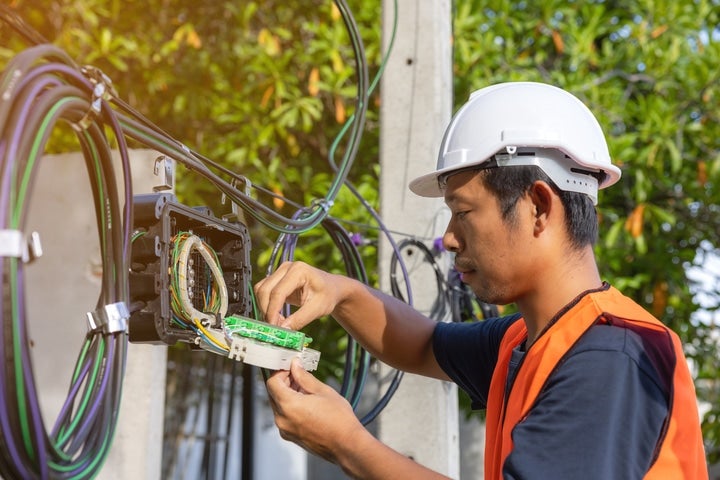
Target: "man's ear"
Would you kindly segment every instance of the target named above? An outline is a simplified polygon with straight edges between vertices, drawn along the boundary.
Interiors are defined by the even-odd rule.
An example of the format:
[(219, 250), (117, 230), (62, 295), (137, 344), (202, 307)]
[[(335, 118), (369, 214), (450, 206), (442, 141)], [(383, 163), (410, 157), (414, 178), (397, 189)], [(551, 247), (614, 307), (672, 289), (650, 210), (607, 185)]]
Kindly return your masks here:
[(559, 205), (559, 197), (550, 185), (543, 181), (536, 181), (530, 188), (528, 194), (533, 206), (535, 221), (534, 228), (536, 235), (546, 229), (552, 214), (555, 214)]

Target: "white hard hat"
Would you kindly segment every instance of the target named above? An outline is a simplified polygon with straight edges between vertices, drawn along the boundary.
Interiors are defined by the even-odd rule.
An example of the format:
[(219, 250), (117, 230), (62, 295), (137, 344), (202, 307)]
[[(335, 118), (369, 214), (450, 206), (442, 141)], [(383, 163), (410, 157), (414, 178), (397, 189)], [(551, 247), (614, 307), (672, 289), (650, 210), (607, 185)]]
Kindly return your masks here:
[[(414, 179), (409, 186), (414, 193), (427, 197), (443, 196), (443, 188), (438, 181), (452, 171), (493, 162), (493, 166), (538, 165), (560, 189), (588, 194), (597, 204), (597, 190), (613, 184), (619, 180), (621, 173), (619, 168), (612, 165), (605, 137), (599, 124), (588, 108), (572, 94), (551, 85), (532, 82), (510, 82), (493, 85), (476, 91), (454, 116), (446, 130), (440, 149), (436, 171)], [(590, 173), (605, 173), (601, 184)]]

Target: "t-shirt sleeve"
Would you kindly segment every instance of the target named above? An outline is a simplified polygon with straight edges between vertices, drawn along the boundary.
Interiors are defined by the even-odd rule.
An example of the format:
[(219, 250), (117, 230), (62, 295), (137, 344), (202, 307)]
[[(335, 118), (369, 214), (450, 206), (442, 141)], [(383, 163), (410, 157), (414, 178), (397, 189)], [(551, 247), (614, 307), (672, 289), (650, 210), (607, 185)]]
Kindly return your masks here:
[(651, 465), (668, 410), (667, 396), (658, 380), (643, 362), (640, 347), (633, 347), (632, 333), (606, 327), (595, 327), (582, 348), (571, 353), (552, 375), (527, 417), (513, 429), (512, 436), (514, 446), (503, 467), (504, 479), (548, 478), (559, 479), (641, 479)]
[(477, 322), (457, 323), (438, 323), (434, 330), (433, 341), (433, 349), (437, 362), (450, 379), (469, 395), (471, 400), (473, 409), (481, 409), (486, 408), (490, 382), (498, 356), (499, 344), (508, 327), (515, 321), (519, 319), (519, 314), (505, 317), (493, 318)]

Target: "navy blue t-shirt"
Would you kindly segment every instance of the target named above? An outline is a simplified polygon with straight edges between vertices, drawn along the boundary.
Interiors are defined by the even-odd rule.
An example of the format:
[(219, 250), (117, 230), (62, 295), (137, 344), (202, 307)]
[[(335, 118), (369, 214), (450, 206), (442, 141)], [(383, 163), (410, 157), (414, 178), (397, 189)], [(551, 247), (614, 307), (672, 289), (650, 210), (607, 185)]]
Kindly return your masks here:
[[(549, 378), (527, 417), (512, 430), (514, 447), (503, 466), (503, 478), (508, 479), (570, 479), (597, 480), (642, 478), (654, 461), (667, 417), (671, 385), (667, 379), (668, 375), (647, 353), (647, 340), (636, 330), (600, 323), (589, 329), (569, 351)], [(435, 328), (433, 346), (437, 361), (450, 378), (469, 394), (474, 409), (486, 408), (491, 377), (497, 360), (500, 342), (506, 330), (520, 315), (469, 323), (439, 323)], [(518, 348), (512, 354), (508, 379), (514, 378), (525, 352)]]

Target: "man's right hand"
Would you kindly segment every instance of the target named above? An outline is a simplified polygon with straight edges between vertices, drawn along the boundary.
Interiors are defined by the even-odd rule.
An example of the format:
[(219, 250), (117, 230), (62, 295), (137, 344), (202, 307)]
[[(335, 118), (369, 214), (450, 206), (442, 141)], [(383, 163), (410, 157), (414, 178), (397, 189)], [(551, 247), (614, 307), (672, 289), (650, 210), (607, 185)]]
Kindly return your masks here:
[[(331, 313), (341, 300), (339, 285), (345, 278), (331, 274), (310, 266), (302, 262), (285, 262), (273, 273), (256, 284), (254, 288), (261, 313), (267, 322), (297, 331), (318, 318)], [(288, 317), (282, 316), (282, 307), (287, 303), (300, 307)]]

